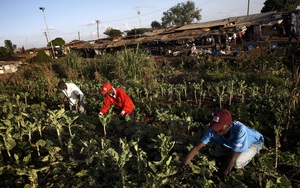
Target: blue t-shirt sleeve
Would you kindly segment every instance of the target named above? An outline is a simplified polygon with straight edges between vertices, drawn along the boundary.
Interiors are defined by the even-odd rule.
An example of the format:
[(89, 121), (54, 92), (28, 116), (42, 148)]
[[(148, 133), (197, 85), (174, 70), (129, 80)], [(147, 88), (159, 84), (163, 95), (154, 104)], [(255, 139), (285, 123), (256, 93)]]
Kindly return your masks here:
[(206, 132), (204, 136), (201, 138), (201, 142), (202, 142), (206, 145), (211, 143), (213, 138), (215, 137), (215, 134), (213, 130), (209, 128)]
[(235, 130), (234, 138), (232, 144), (232, 150), (236, 152), (243, 152), (247, 151), (249, 146), (248, 145), (248, 139), (247, 130), (246, 126), (240, 126)]

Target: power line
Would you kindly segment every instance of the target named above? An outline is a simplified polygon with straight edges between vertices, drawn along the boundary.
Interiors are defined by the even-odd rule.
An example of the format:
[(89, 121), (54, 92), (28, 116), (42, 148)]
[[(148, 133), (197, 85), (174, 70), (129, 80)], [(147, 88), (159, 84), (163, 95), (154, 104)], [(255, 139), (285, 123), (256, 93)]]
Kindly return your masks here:
[[(119, 26), (120, 25), (127, 24), (131, 27), (134, 27), (132, 26), (138, 22), (135, 20), (139, 19), (140, 23), (140, 28), (141, 26), (141, 18), (143, 21), (143, 23), (147, 23), (158, 19), (155, 17), (159, 17), (158, 13), (166, 11), (173, 7), (172, 5), (172, 7), (164, 8), (146, 13), (142, 14), (141, 11), (137, 16), (133, 16), (125, 18), (120, 19), (110, 20), (104, 21), (106, 20), (101, 20), (101, 23), (104, 24), (102, 27), (103, 28), (109, 27), (111, 25), (116, 25), (116, 23), (120, 22)], [(91, 27), (95, 24), (91, 24), (91, 25), (80, 26), (80, 29), (77, 29), (76, 32), (79, 31), (83, 31), (88, 32), (91, 36), (91, 34), (93, 30)], [(204, 7), (210, 4), (215, 3), (220, 0), (207, 0), (209, 1), (203, 2), (199, 5), (195, 7), (201, 9)], [(98, 40), (100, 36), (99, 31), (99, 26), (100, 21), (99, 20), (96, 20), (97, 27), (97, 34)], [(157, 16), (153, 16), (156, 15), (157, 13)], [(97, 21), (98, 21), (99, 21), (98, 24)], [(163, 16), (162, 14), (161, 17)], [(90, 27), (85, 27), (88, 26)], [(149, 16), (150, 14), (150, 18)]]
[[(136, 19), (136, 16), (131, 16), (133, 17), (129, 17), (121, 19), (114, 20), (102, 21), (102, 23), (110, 24), (116, 22), (121, 22), (132, 19)], [(171, 8), (173, 7), (167, 7), (169, 8), (164, 8), (154, 11), (143, 14), (140, 14), (141, 17), (148, 16), (146, 15), (151, 15), (162, 11), (166, 11), (170, 9)], [(201, 7), (196, 7), (197, 8), (201, 8), (203, 5), (204, 6), (208, 5), (212, 3), (216, 3), (215, 2), (220, 0), (208, 0), (210, 1), (204, 2), (201, 6), (200, 4)]]

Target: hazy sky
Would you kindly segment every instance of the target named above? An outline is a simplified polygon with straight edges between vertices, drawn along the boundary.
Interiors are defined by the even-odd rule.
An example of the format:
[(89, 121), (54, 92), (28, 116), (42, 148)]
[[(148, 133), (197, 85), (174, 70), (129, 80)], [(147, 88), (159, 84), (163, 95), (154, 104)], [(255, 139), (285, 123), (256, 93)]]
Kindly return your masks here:
[[(49, 34), (48, 36), (50, 40), (60, 37), (64, 39), (67, 43), (75, 39), (88, 40), (97, 39), (97, 27), (96, 20), (100, 20), (99, 28), (100, 38), (108, 37), (103, 33), (108, 26), (122, 31), (137, 28), (150, 28), (152, 20), (160, 22), (164, 12), (180, 3), (188, 1), (180, 0), (0, 0), (0, 46), (4, 46), (4, 40), (10, 40), (19, 48), (23, 46), (27, 49), (35, 47), (44, 47), (48, 44), (45, 36), (46, 28), (47, 23)], [(193, 0), (197, 8), (201, 10), (202, 22), (237, 16), (246, 15), (247, 13), (248, 0)], [(259, 13), (263, 6), (264, 0), (249, 0), (250, 4), (249, 13), (254, 14)], [(38, 7), (44, 7), (44, 13)], [(46, 19), (45, 24), (44, 15)]]

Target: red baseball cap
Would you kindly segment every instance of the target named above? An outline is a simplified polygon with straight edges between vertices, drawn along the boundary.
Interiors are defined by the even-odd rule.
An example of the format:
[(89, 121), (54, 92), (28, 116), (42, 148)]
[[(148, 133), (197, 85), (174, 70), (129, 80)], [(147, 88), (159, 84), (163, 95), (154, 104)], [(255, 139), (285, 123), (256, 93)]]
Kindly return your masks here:
[(102, 88), (101, 94), (103, 94), (103, 95), (107, 93), (107, 91), (109, 91), (112, 87), (113, 86), (109, 83), (105, 83)]
[(219, 131), (225, 126), (223, 125), (227, 125), (231, 124), (232, 120), (232, 117), (230, 112), (226, 110), (219, 110), (214, 113), (214, 116), (212, 121), (210, 125), (210, 129), (211, 128), (215, 131)]

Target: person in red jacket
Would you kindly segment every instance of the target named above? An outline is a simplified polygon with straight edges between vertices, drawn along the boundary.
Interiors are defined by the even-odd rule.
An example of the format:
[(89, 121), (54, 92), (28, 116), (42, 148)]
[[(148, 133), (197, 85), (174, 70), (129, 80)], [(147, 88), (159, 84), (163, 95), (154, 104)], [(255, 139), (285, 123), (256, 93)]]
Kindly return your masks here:
[(132, 120), (134, 115), (133, 110), (135, 106), (133, 102), (130, 97), (126, 94), (124, 90), (120, 88), (115, 88), (109, 83), (105, 83), (102, 87), (102, 89), (101, 94), (104, 95), (104, 100), (103, 105), (99, 113), (100, 115), (104, 115), (109, 109), (111, 104), (112, 104), (120, 109), (120, 116), (122, 116), (129, 115)]

